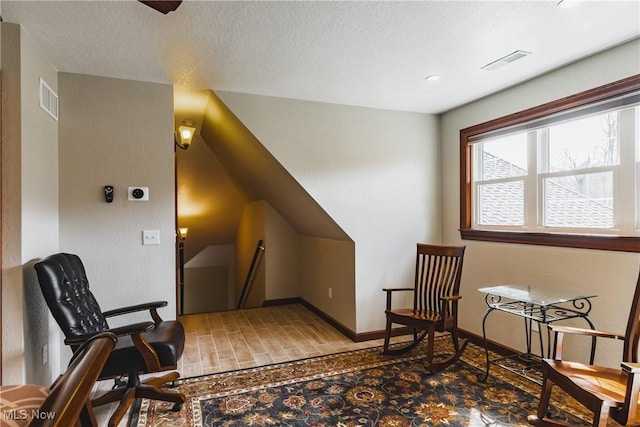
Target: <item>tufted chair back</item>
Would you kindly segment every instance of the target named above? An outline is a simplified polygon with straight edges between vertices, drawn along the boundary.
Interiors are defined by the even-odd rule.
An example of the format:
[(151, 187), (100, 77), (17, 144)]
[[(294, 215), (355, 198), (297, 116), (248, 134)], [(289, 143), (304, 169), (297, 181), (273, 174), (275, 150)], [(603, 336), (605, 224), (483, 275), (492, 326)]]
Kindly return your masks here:
[(59, 253), (48, 257), (40, 262), (36, 263), (34, 267), (36, 271), (42, 292), (50, 311), (67, 338), (73, 338), (89, 333), (93, 333), (107, 330), (109, 327), (96, 300), (90, 290), (84, 267), (79, 257), (73, 254)]

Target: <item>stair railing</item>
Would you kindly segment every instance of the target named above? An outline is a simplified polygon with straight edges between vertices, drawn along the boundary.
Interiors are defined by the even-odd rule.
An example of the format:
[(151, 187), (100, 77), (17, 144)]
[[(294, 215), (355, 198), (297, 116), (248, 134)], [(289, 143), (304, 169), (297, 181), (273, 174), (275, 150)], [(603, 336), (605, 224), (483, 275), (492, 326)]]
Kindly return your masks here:
[(262, 257), (262, 255), (265, 250), (263, 240), (259, 240), (254, 253), (253, 259), (251, 263), (249, 271), (245, 280), (241, 295), (238, 303), (237, 308), (238, 309), (244, 308), (249, 293), (253, 284), (256, 269), (258, 264)]

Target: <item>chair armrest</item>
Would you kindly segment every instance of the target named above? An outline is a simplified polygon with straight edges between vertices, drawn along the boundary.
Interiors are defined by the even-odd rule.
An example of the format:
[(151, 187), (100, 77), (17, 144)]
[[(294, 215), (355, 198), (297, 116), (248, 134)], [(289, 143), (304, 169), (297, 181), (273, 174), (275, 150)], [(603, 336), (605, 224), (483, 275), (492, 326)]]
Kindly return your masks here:
[(386, 300), (386, 311), (390, 311), (392, 306), (391, 302), (392, 296), (392, 292), (399, 291), (415, 291), (415, 289), (413, 288), (383, 288), (383, 291), (387, 293)]
[[(554, 359), (558, 360), (562, 360), (562, 354), (564, 338), (565, 334), (588, 336), (595, 338), (608, 338), (624, 340), (625, 337), (619, 334), (583, 328), (555, 325), (549, 325), (549, 327), (555, 334), (555, 340)], [(593, 358), (593, 352), (591, 357)]]
[(153, 302), (146, 303), (130, 306), (104, 311), (103, 314), (106, 317), (111, 317), (119, 315), (128, 314), (136, 312), (141, 311), (164, 307), (169, 304), (165, 301), (157, 301)]
[(553, 331), (557, 333), (565, 333), (577, 335), (583, 335), (596, 337), (609, 338), (624, 340), (624, 336), (616, 333), (594, 330), (586, 328), (582, 328), (566, 326), (554, 325), (549, 325), (549, 328)]
[[(39, 414), (52, 414), (52, 418), (47, 416), (43, 417), (34, 416), (28, 426), (35, 427), (84, 425), (85, 418), (89, 418), (88, 422), (94, 417), (90, 401), (92, 390), (108, 358), (116, 343), (117, 339), (113, 334), (107, 332), (97, 334), (83, 346), (75, 352), (67, 370), (53, 383), (50, 393), (38, 410)], [(28, 413), (32, 415), (31, 406)], [(11, 426), (15, 424), (10, 421)]]
[(165, 301), (157, 301), (130, 306), (114, 309), (103, 312), (103, 316), (108, 317), (113, 317), (115, 316), (133, 313), (141, 311), (149, 310), (152, 317), (155, 323), (158, 323), (163, 320), (160, 317), (157, 313), (157, 308), (165, 307), (169, 304)]
[(623, 362), (621, 365), (622, 371), (627, 374), (627, 381), (625, 395), (624, 406), (620, 408), (622, 412), (619, 417), (615, 418), (618, 423), (625, 422), (629, 425), (628, 421), (633, 420), (638, 409), (638, 393), (640, 389), (640, 365), (639, 363)]
[(152, 322), (148, 321), (146, 322), (142, 322), (110, 329), (109, 331), (115, 334), (119, 337), (139, 334), (153, 330), (156, 325)]
[(64, 343), (73, 347), (81, 344), (99, 334), (106, 332), (110, 332), (114, 334), (118, 337), (143, 333), (152, 330), (155, 326), (154, 322), (147, 321), (115, 328), (108, 329), (108, 330), (90, 333), (64, 339)]
[(637, 374), (635, 373), (640, 373), (640, 363), (623, 362), (622, 364), (621, 362), (621, 367), (624, 372)]
[(441, 320), (443, 327), (446, 322), (448, 317), (457, 313), (457, 301), (463, 298), (461, 295), (452, 295), (448, 296), (444, 296), (440, 297), (441, 304), (439, 310), (440, 310)]

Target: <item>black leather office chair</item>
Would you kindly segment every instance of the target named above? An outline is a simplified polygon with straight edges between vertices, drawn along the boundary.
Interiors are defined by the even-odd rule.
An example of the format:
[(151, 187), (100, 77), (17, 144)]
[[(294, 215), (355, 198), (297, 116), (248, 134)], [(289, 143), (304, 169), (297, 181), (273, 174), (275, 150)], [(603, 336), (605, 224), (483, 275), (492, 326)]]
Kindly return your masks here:
[[(65, 343), (74, 350), (89, 338), (96, 334), (107, 331), (116, 334), (119, 338), (98, 379), (117, 378), (124, 375), (128, 376), (127, 384), (112, 390), (92, 401), (93, 407), (116, 401), (121, 402), (109, 421), (109, 426), (117, 426), (137, 397), (173, 402), (175, 410), (179, 410), (186, 397), (182, 394), (162, 389), (162, 385), (177, 380), (179, 374), (174, 372), (141, 381), (138, 375), (175, 369), (184, 349), (185, 335), (183, 326), (178, 321), (162, 321), (156, 309), (167, 305), (165, 301), (142, 304), (103, 312), (90, 290), (84, 267), (79, 257), (73, 254), (59, 253), (48, 257), (35, 264), (38, 280), (45, 299), (53, 316), (66, 336)], [(153, 320), (110, 329), (106, 319), (110, 317), (148, 310)]]

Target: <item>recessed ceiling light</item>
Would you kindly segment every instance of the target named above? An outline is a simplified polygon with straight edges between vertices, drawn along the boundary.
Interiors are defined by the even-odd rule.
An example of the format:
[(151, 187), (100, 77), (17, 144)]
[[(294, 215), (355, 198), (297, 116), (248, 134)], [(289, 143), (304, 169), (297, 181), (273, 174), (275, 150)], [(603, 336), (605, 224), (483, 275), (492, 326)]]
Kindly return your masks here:
[(441, 77), (438, 75), (429, 75), (425, 77), (426, 82), (427, 81), (431, 81), (431, 82), (440, 80)]
[(531, 54), (531, 52), (521, 51), (523, 50), (517, 50), (501, 58), (487, 64), (480, 68), (489, 71), (494, 70), (502, 67)]

